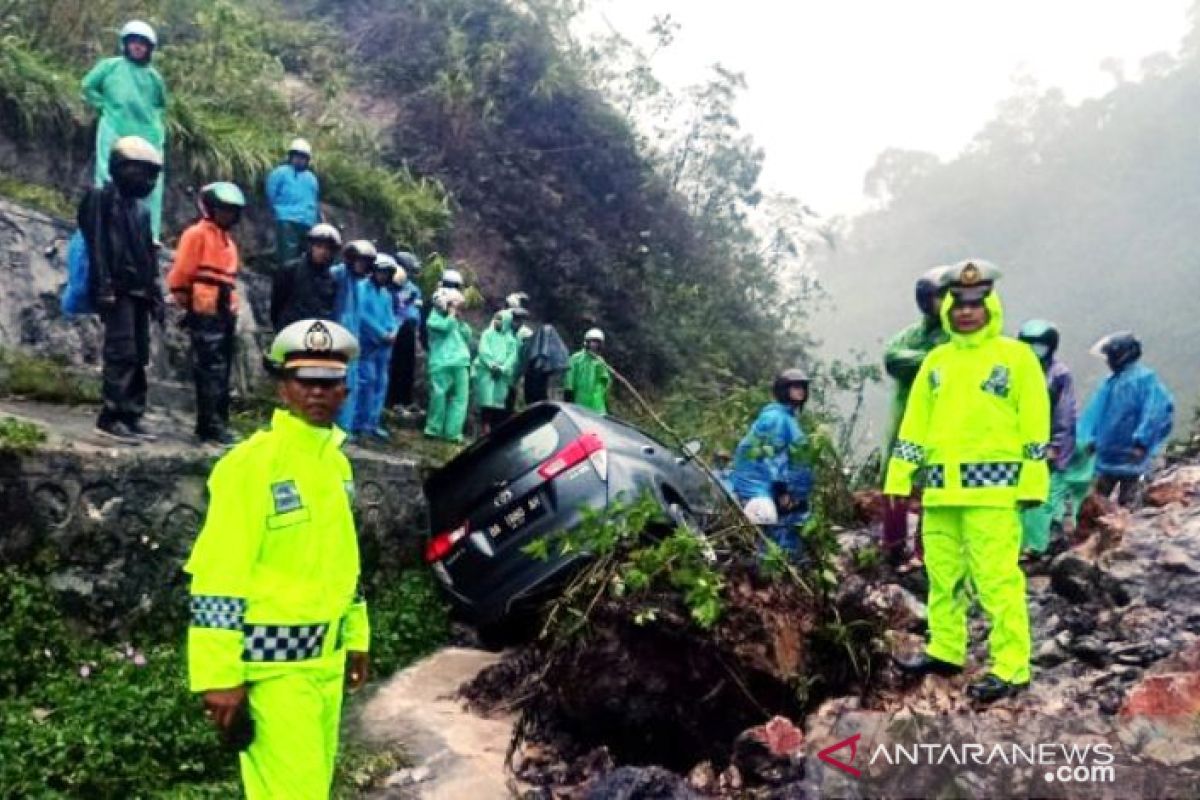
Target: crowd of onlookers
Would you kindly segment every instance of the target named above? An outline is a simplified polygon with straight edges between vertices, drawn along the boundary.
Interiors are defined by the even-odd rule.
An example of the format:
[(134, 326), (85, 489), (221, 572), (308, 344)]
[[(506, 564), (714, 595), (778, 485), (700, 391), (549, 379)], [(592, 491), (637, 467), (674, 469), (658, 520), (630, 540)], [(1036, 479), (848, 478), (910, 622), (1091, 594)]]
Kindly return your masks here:
[[(265, 178), (264, 194), (275, 221), (276, 247), (269, 315), (275, 332), (300, 319), (330, 320), (342, 326), (356, 338), (360, 352), (346, 378), (350, 394), (337, 422), (353, 437), (388, 438), (383, 411), (390, 406), (403, 416), (420, 413), (415, 394), (420, 350), (426, 352), (426, 435), (461, 442), (473, 399), (483, 434), (508, 417), (521, 401), (528, 404), (560, 395), (605, 414), (611, 371), (601, 355), (605, 336), (598, 328), (586, 332), (582, 349), (571, 356), (553, 324), (534, 325), (525, 293), (509, 294), (478, 336), (467, 320), (468, 298), (482, 299), (477, 291), (469, 291), (461, 271), (443, 264), (427, 303), (421, 288), (422, 259), (403, 249), (388, 254), (367, 238), (344, 242), (339, 229), (324, 221), (311, 143), (297, 137), (287, 147), (286, 159)], [(99, 114), (94, 187), (80, 203), (77, 219), (79, 247), (73, 249), (70, 292), (80, 297), (68, 310), (96, 312), (103, 322), (103, 405), (95, 427), (102, 435), (131, 445), (156, 437), (144, 424), (151, 320), (165, 321), (169, 305), (178, 309), (191, 341), (197, 412), (195, 435), (202, 441), (229, 445), (230, 375), (235, 352), (240, 254), (232, 233), (249, 201), (240, 186), (221, 180), (203, 186), (196, 197), (200, 217), (181, 234), (164, 291), (158, 265), (165, 144), (166, 87), (152, 63), (158, 37), (148, 24), (133, 20), (120, 31), (120, 55), (101, 61), (83, 80), (84, 96)]]
[[(883, 363), (897, 386), (884, 449), (884, 513), (881, 542), (886, 560), (899, 569), (924, 568), (929, 581), (929, 643), (924, 653), (896, 660), (906, 673), (960, 674), (966, 659), (968, 595), (972, 591), (989, 619), (990, 672), (967, 688), (972, 698), (987, 703), (1021, 690), (1030, 680), (1030, 632), (1022, 566), (1065, 544), (1085, 498), (1092, 492), (1135, 507), (1146, 477), (1172, 430), (1173, 397), (1152, 369), (1142, 363), (1142, 344), (1131, 331), (1106, 335), (1091, 349), (1111, 370), (1079, 416), (1071, 372), (1059, 355), (1060, 333), (1056, 325), (1038, 318), (1023, 323), (1016, 339), (1003, 336), (1004, 314), (995, 286), (1001, 272), (989, 262), (975, 259), (931, 270), (917, 281), (915, 294), (920, 318), (889, 341)], [(792, 558), (803, 562), (813, 476), (807, 438), (799, 419), (810, 387), (804, 371), (789, 368), (776, 376), (773, 401), (764, 408), (738, 446), (726, 478), (750, 520), (761, 527), (766, 538)]]

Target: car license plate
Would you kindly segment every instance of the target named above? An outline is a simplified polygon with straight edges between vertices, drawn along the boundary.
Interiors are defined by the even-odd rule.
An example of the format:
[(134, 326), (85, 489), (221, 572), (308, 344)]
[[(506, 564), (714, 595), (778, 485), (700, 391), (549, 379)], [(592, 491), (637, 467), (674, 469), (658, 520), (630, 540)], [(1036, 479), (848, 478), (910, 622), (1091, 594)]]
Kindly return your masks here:
[(490, 536), (496, 538), (518, 531), (531, 522), (541, 517), (545, 512), (545, 500), (540, 494), (535, 492), (505, 509), (501, 514), (487, 529)]

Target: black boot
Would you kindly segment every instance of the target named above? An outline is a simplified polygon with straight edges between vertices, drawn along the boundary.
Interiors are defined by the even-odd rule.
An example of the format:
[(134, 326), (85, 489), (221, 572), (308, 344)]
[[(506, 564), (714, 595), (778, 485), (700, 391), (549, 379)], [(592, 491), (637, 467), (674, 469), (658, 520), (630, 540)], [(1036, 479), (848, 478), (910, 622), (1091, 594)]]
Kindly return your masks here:
[(142, 440), (122, 422), (117, 420), (108, 419), (96, 422), (95, 432), (107, 439), (129, 446), (141, 446)]
[(1006, 681), (990, 673), (983, 678), (970, 684), (967, 688), (966, 692), (971, 699), (984, 703), (991, 703), (1004, 698), (1013, 696), (1027, 687), (1027, 683), (1018, 684)]
[(155, 442), (159, 436), (147, 428), (141, 420), (135, 418), (127, 421), (126, 426), (129, 431), (140, 440), (146, 442)]
[(930, 656), (922, 651), (919, 655), (903, 658), (894, 656), (893, 661), (902, 672), (914, 676), (923, 676), (929, 674), (933, 674), (945, 677), (952, 677), (962, 674), (962, 667)]

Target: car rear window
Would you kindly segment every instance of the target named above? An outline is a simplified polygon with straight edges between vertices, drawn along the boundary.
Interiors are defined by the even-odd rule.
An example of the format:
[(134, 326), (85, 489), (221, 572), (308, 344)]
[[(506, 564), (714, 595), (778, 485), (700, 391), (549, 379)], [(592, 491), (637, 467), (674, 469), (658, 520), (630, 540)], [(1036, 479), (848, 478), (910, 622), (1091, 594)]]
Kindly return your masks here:
[(447, 465), (430, 479), (427, 489), (432, 524), (435, 531), (446, 530), (461, 523), (480, 499), (494, 494), (503, 483), (514, 481), (542, 464), (572, 439), (576, 432), (573, 423), (563, 414), (547, 407), (548, 413), (533, 413), (498, 430), (477, 448), (467, 451)]

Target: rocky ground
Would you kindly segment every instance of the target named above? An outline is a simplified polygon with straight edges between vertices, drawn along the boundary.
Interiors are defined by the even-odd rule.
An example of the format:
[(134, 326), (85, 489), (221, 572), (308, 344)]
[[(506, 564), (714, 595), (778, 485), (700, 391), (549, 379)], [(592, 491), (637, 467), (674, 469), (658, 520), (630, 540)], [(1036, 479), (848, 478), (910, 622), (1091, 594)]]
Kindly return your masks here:
[[(746, 618), (735, 599), (733, 628), (717, 632), (718, 645), (706, 653), (671, 624), (628, 629), (600, 615), (597, 641), (580, 649), (567, 672), (547, 674), (545, 652), (533, 646), (514, 651), (473, 678), (465, 690), (472, 704), (448, 700), (449, 684), (470, 676), (451, 671), (438, 686), (434, 727), (444, 732), (487, 723), (486, 759), (457, 752), (455, 769), (482, 769), (477, 797), (577, 798), (1046, 796), (1051, 797), (1194, 797), (1200, 782), (1200, 539), (1200, 464), (1180, 464), (1165, 471), (1148, 491), (1146, 506), (1134, 514), (1107, 506), (1093, 507), (1088, 530), (1056, 556), (1027, 564), (1035, 671), (1030, 690), (988, 708), (971, 705), (961, 690), (984, 666), (986, 625), (976, 612), (972, 626), (975, 645), (967, 677), (905, 680), (888, 663), (887, 653), (920, 646), (924, 628), (923, 583), (919, 570), (901, 574), (881, 565), (855, 566), (852, 554), (871, 543), (869, 531), (843, 531), (836, 606), (884, 630), (864, 680), (846, 679), (852, 670), (809, 635), (818, 625), (795, 618), (796, 636), (789, 642), (778, 629), (753, 628), (782, 611), (778, 600), (749, 580), (734, 580), (732, 593), (769, 612)], [(1115, 774), (1062, 783), (1047, 765), (892, 767), (873, 758), (878, 746), (910, 742), (1111, 744)], [(366, 713), (374, 731), (402, 731), (408, 723), (389, 723), (389, 705), (414, 702), (420, 680), (402, 673), (370, 703)], [(495, 771), (497, 754), (515, 709), (524, 713), (503, 789)], [(422, 796), (438, 796), (436, 757), (394, 779), (418, 792), (421, 780), (431, 781)], [(717, 681), (705, 658), (727, 658), (757, 639), (759, 648)], [(809, 676), (808, 692), (771, 694), (768, 676), (795, 690), (800, 672)], [(828, 755), (860, 770), (854, 778), (818, 755), (828, 748)], [(442, 735), (441, 740), (473, 750), (472, 736)], [(466, 658), (455, 663), (482, 668), (489, 661)], [(737, 685), (748, 674), (758, 685)]]

